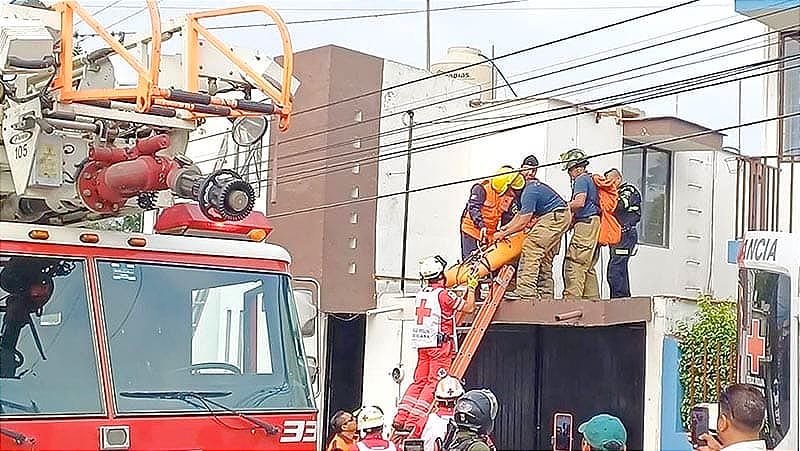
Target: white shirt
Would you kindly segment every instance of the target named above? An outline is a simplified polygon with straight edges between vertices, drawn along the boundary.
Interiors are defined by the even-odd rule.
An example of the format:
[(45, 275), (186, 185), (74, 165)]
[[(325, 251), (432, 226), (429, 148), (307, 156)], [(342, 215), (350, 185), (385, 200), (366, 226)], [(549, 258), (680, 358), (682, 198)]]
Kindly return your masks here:
[(443, 439), (447, 431), (447, 427), (449, 420), (453, 417), (448, 415), (444, 416), (440, 416), (435, 413), (431, 413), (429, 416), (422, 433), (421, 437), (424, 441), (424, 451), (434, 451), (434, 446), (437, 437)]
[(762, 440), (755, 440), (749, 441), (736, 443), (722, 448), (722, 451), (766, 451), (766, 443)]

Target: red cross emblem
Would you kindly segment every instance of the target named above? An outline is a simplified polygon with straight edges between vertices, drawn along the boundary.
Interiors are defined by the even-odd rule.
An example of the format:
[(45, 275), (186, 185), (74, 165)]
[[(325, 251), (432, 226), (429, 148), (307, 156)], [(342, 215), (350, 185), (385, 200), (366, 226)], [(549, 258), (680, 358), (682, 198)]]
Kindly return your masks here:
[(417, 325), (423, 325), (424, 319), (430, 316), (433, 311), (429, 308), (425, 307), (427, 301), (426, 299), (422, 299), (419, 306), (416, 307), (415, 311), (416, 317), (416, 321)]
[(765, 336), (761, 335), (761, 319), (752, 319), (751, 326), (751, 331), (747, 336), (747, 355), (750, 365), (750, 373), (756, 375), (760, 374), (760, 362), (766, 357), (766, 343)]

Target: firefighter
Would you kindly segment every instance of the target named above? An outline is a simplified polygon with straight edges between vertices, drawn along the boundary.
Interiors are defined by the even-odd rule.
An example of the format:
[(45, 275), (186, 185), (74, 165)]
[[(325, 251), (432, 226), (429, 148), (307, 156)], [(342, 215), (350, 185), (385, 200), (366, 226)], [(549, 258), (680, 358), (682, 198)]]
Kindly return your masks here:
[(498, 239), (524, 229), (535, 217), (536, 221), (527, 234), (523, 245), (516, 282), (516, 290), (505, 293), (507, 299), (529, 298), (534, 299), (554, 297), (554, 282), (552, 274), (552, 266), (561, 238), (570, 225), (570, 214), (565, 200), (552, 188), (535, 177), (539, 161), (533, 154), (523, 160), (521, 171), (527, 182), (522, 194), (520, 211), (510, 222), (501, 228), (495, 236)]
[(462, 214), (461, 225), (461, 238), (462, 260), (466, 260), (470, 254), (478, 248), (479, 244), (485, 244), (491, 241), (501, 222), (507, 221), (515, 213), (516, 201), (516, 190), (521, 190), (526, 182), (520, 174), (514, 173), (512, 166), (503, 166), (498, 170), (496, 175), (477, 184), (473, 185), (468, 202)]
[(572, 182), (572, 197), (568, 205), (572, 213), (573, 234), (566, 253), (563, 267), (564, 283), (564, 298), (599, 298), (599, 287), (595, 267), (599, 257), (598, 239), (600, 231), (600, 211), (598, 191), (591, 174), (586, 169), (589, 163), (585, 153), (579, 149), (571, 149), (561, 155), (561, 160), (564, 164), (563, 169), (568, 172)]
[(634, 251), (638, 241), (638, 235), (636, 227), (641, 218), (641, 196), (637, 188), (623, 180), (621, 172), (617, 168), (612, 168), (604, 174), (607, 179), (614, 179), (621, 183), (618, 189), (618, 203), (614, 213), (621, 226), (621, 239), (618, 244), (610, 246), (610, 257), (607, 272), (611, 298), (631, 297), (628, 265), (630, 257), (634, 255)]
[(446, 376), (452, 362), (454, 348), (455, 316), (457, 312), (473, 313), (475, 304), (475, 289), (479, 283), (474, 273), (469, 276), (468, 287), (465, 297), (461, 298), (445, 288), (445, 277), (446, 261), (439, 255), (422, 259), (419, 273), (426, 286), (416, 294), (415, 301), (416, 321), (412, 328), (411, 346), (417, 348), (417, 363), (413, 381), (407, 389), (399, 405), (392, 425), (396, 432), (413, 431), (428, 415), (438, 381)]
[(424, 447), (425, 451), (438, 451), (437, 440), (441, 441), (446, 435), (448, 422), (452, 419), (455, 405), (457, 400), (464, 395), (464, 390), (463, 386), (459, 380), (452, 376), (447, 376), (438, 382), (435, 393), (436, 409), (429, 415), (422, 431), (421, 437), (424, 441)]
[(494, 447), (489, 438), (489, 434), (491, 434), (498, 409), (498, 402), (491, 390), (483, 389), (481, 390), (471, 390), (459, 399), (455, 407), (451, 427), (443, 443), (442, 451), (493, 451)]
[(383, 438), (384, 420), (384, 415), (382, 410), (376, 406), (369, 406), (363, 408), (358, 414), (358, 421), (357, 419), (358, 428), (361, 434), (361, 438), (356, 444), (359, 451), (372, 451), (376, 450), (391, 451), (397, 451), (396, 446), (391, 442)]

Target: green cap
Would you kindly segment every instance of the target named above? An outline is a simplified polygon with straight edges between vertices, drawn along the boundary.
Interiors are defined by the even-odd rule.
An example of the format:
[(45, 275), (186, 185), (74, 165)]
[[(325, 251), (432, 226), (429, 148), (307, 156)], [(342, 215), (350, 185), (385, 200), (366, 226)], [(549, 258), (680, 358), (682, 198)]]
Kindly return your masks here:
[(618, 418), (608, 414), (599, 414), (579, 426), (578, 431), (583, 435), (585, 440), (594, 450), (605, 451), (610, 451), (621, 450), (627, 441), (627, 433), (625, 427)]

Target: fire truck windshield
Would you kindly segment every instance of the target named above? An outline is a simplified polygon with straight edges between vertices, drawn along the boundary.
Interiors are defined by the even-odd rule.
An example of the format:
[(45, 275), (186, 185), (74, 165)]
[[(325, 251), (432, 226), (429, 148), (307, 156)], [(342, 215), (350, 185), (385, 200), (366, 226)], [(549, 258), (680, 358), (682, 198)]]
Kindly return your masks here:
[(196, 392), (220, 392), (226, 395), (218, 400), (228, 408), (247, 411), (307, 409), (313, 408), (313, 398), (309, 389), (306, 369), (288, 276), (268, 273), (120, 261), (99, 260), (99, 278), (117, 407), (121, 413), (194, 411), (214, 408), (212, 404), (200, 402), (177, 402), (175, 398), (148, 396), (141, 397), (121, 396), (130, 392), (175, 391)]
[(739, 304), (743, 308), (739, 315), (742, 321), (741, 344), (742, 353), (744, 357), (740, 374), (745, 374), (744, 381), (755, 384), (764, 389), (767, 401), (767, 420), (765, 430), (768, 447), (773, 447), (783, 439), (788, 432), (791, 418), (790, 397), (791, 378), (790, 373), (790, 325), (791, 317), (790, 278), (784, 274), (762, 270), (747, 269), (741, 271), (740, 276), (745, 301)]

